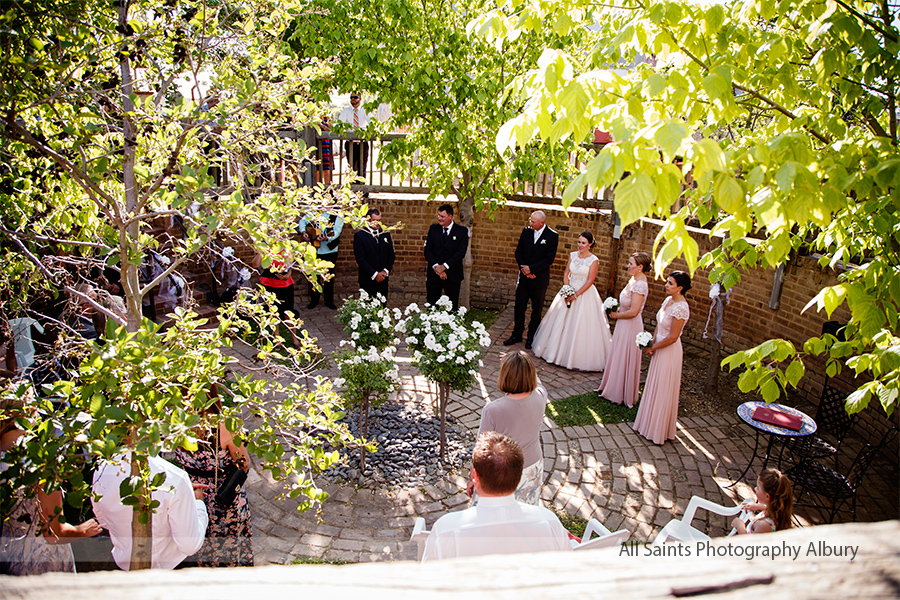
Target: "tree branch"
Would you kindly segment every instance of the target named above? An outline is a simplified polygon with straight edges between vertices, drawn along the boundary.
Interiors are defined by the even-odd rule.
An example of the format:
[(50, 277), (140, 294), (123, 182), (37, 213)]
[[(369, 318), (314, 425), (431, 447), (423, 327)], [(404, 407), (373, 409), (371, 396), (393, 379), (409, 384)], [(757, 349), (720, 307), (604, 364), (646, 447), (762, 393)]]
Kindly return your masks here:
[(26, 239), (49, 243), (65, 244), (70, 245), (96, 248), (103, 250), (109, 250), (111, 246), (89, 242), (74, 240), (69, 240), (20, 232), (9, 230), (0, 225), (0, 232), (10, 237), (15, 236)]
[[(126, 323), (124, 319), (106, 308), (85, 294), (68, 285), (63, 285), (62, 289), (68, 293), (77, 297), (89, 303), (91, 307), (100, 312), (120, 325), (124, 326)], [(48, 281), (54, 281), (57, 277), (32, 253), (28, 249), (15, 235), (9, 236), (24, 255), (47, 277)]]
[(870, 27), (885, 37), (886, 39), (896, 43), (898, 40), (897, 36), (884, 29), (878, 24), (865, 15), (858, 12), (858, 11), (841, 0), (835, 0), (836, 3)]
[[(114, 217), (109, 210), (109, 206), (116, 206), (113, 198), (105, 192), (85, 173), (71, 163), (68, 159), (42, 143), (38, 140), (26, 129), (18, 124), (12, 114), (8, 114), (6, 121), (6, 130), (0, 133), (8, 139), (23, 141), (54, 161), (73, 177), (88, 194), (91, 199), (111, 222), (116, 222)], [(109, 204), (105, 206), (99, 199)], [(15, 135), (8, 135), (11, 130)]]

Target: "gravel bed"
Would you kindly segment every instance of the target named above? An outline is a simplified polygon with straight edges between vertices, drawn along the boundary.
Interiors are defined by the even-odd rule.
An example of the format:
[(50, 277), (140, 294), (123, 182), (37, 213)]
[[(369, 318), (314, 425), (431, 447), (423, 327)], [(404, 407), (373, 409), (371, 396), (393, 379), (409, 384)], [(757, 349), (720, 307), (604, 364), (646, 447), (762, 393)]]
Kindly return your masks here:
[[(343, 464), (331, 468), (322, 475), (324, 479), (337, 483), (352, 483), (364, 488), (381, 489), (388, 487), (406, 488), (419, 487), (432, 484), (444, 473), (460, 471), (468, 466), (475, 441), (475, 436), (448, 416), (446, 425), (447, 461), (442, 464), (439, 458), (440, 421), (429, 406), (385, 404), (380, 407), (370, 409), (369, 418), (368, 438), (378, 444), (377, 452), (366, 454), (366, 469), (360, 478), (359, 468), (359, 453), (355, 451), (345, 454)], [(352, 432), (357, 436), (358, 410), (349, 410), (344, 420), (349, 424)]]

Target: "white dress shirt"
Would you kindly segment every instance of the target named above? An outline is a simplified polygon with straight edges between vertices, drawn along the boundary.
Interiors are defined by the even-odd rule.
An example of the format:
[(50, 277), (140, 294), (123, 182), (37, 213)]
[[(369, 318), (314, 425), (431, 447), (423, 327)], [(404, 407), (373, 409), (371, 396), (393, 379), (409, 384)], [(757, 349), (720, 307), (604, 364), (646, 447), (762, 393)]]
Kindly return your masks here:
[(480, 496), (477, 506), (442, 516), (434, 525), (427, 539), (422, 561), (462, 557), (469, 557), (493, 554), (508, 554), (553, 551), (572, 551), (568, 533), (554, 513), (542, 507), (523, 504), (516, 501), (513, 495), (498, 497)]
[[(165, 483), (150, 496), (160, 503), (151, 517), (152, 539), (151, 568), (171, 569), (199, 550), (204, 540), (208, 519), (206, 507), (203, 501), (194, 498), (191, 482), (186, 472), (159, 457), (150, 457), (148, 461), (152, 474), (165, 473)], [(129, 571), (132, 546), (132, 534), (131, 530), (133, 507), (123, 505), (120, 500), (119, 489), (121, 482), (131, 474), (130, 455), (116, 456), (116, 462), (102, 463), (94, 475), (92, 490), (102, 498), (93, 502), (94, 513), (100, 525), (109, 531), (113, 546), (112, 555), (117, 565), (125, 571)]]
[[(341, 112), (338, 117), (338, 121), (352, 125), (354, 122), (353, 116), (354, 108), (351, 106), (346, 106)], [(360, 106), (356, 109), (357, 113), (358, 126), (362, 129), (367, 127), (369, 119), (361, 103)]]
[(539, 229), (533, 231), (533, 241), (535, 244), (539, 241), (538, 240), (543, 232), (544, 228), (546, 224)]

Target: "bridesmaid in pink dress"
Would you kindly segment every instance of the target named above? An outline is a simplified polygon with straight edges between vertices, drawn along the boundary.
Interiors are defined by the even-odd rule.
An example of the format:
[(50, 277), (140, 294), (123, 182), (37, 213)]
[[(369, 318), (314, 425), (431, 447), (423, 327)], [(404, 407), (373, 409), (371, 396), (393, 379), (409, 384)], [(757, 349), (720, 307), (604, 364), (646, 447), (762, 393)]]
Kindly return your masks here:
[(609, 317), (617, 320), (605, 372), (597, 392), (603, 397), (614, 403), (632, 407), (637, 403), (639, 390), (642, 353), (635, 343), (635, 338), (643, 329), (642, 313), (648, 293), (647, 279), (645, 273), (651, 269), (651, 256), (644, 252), (638, 252), (631, 255), (627, 265), (627, 271), (632, 277), (619, 296), (619, 310), (610, 313)]
[(657, 328), (654, 344), (643, 351), (652, 357), (639, 408), (633, 428), (639, 433), (656, 444), (662, 444), (667, 440), (675, 438), (682, 369), (682, 347), (680, 336), (684, 326), (690, 315), (689, 306), (683, 295), (692, 287), (689, 275), (680, 271), (674, 271), (668, 277), (664, 287), (668, 296), (657, 314)]

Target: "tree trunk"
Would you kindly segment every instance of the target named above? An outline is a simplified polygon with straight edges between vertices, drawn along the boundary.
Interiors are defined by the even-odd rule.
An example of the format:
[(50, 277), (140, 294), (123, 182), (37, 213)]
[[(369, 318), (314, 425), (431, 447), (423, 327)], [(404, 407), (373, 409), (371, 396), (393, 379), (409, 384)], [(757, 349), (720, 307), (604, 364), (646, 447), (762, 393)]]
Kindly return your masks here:
[[(360, 435), (364, 441), (367, 441), (368, 435), (368, 422), (370, 397), (367, 393), (361, 402), (359, 410), (359, 427)], [(363, 444), (360, 449), (359, 474), (359, 479), (362, 479), (365, 468), (366, 450), (365, 444)]]
[(446, 462), (446, 412), (449, 399), (450, 388), (448, 384), (441, 382), (438, 383), (439, 391), (439, 406), (440, 428), (440, 458), (442, 462)]
[[(711, 317), (713, 321), (713, 331), (710, 349), (710, 355), (706, 380), (704, 388), (707, 393), (715, 392), (717, 388), (718, 375), (722, 367), (720, 367), (724, 317), (724, 300), (726, 293), (720, 282), (717, 297), (712, 299), (713, 305), (711, 308)], [(728, 236), (728, 232), (720, 243), (721, 245)]]
[[(469, 242), (463, 265), (464, 271), (464, 278), (460, 290), (460, 296), (459, 305), (470, 309), (471, 291), (471, 279), (474, 260), (472, 254), (472, 241), (474, 237), (475, 213), (474, 201), (472, 197), (464, 192), (458, 195), (458, 203), (459, 221), (461, 225), (467, 227), (469, 231)], [(462, 190), (468, 189), (463, 185)]]
[[(133, 73), (127, 51), (123, 52), (120, 64), (120, 75), (122, 83), (123, 131), (123, 157), (124, 210), (120, 207), (110, 207), (116, 214), (119, 233), (120, 265), (125, 296), (128, 332), (135, 332), (139, 330), (142, 317), (139, 272), (139, 268), (134, 262), (140, 263), (139, 239), (140, 225), (136, 220), (126, 227), (125, 223), (138, 209), (139, 191), (135, 175), (136, 147), (137, 132), (129, 115), (133, 113)], [(150, 569), (151, 565), (152, 545), (152, 514), (145, 524), (140, 523), (138, 516), (142, 511), (148, 511), (150, 499), (148, 495), (135, 507), (132, 519), (132, 552), (130, 564), (130, 570)], [(129, 1), (119, 0), (118, 21), (121, 32), (130, 30), (128, 23)], [(140, 465), (132, 459), (132, 476), (140, 473)]]
[(712, 318), (714, 322), (707, 376), (705, 387), (705, 392), (710, 393), (715, 392), (717, 388), (717, 379), (720, 371), (721, 351), (722, 346), (721, 341), (723, 332), (724, 302), (720, 294), (713, 302), (715, 303), (713, 310)]
[[(149, 498), (146, 503), (142, 497), (141, 502), (135, 505), (132, 520), (132, 549), (129, 570), (133, 571), (138, 570), (151, 569), (152, 544), (151, 513), (146, 525), (141, 524), (139, 518), (140, 513), (150, 513), (148, 506)], [(132, 453), (131, 464), (131, 477), (140, 477), (141, 464)]]

